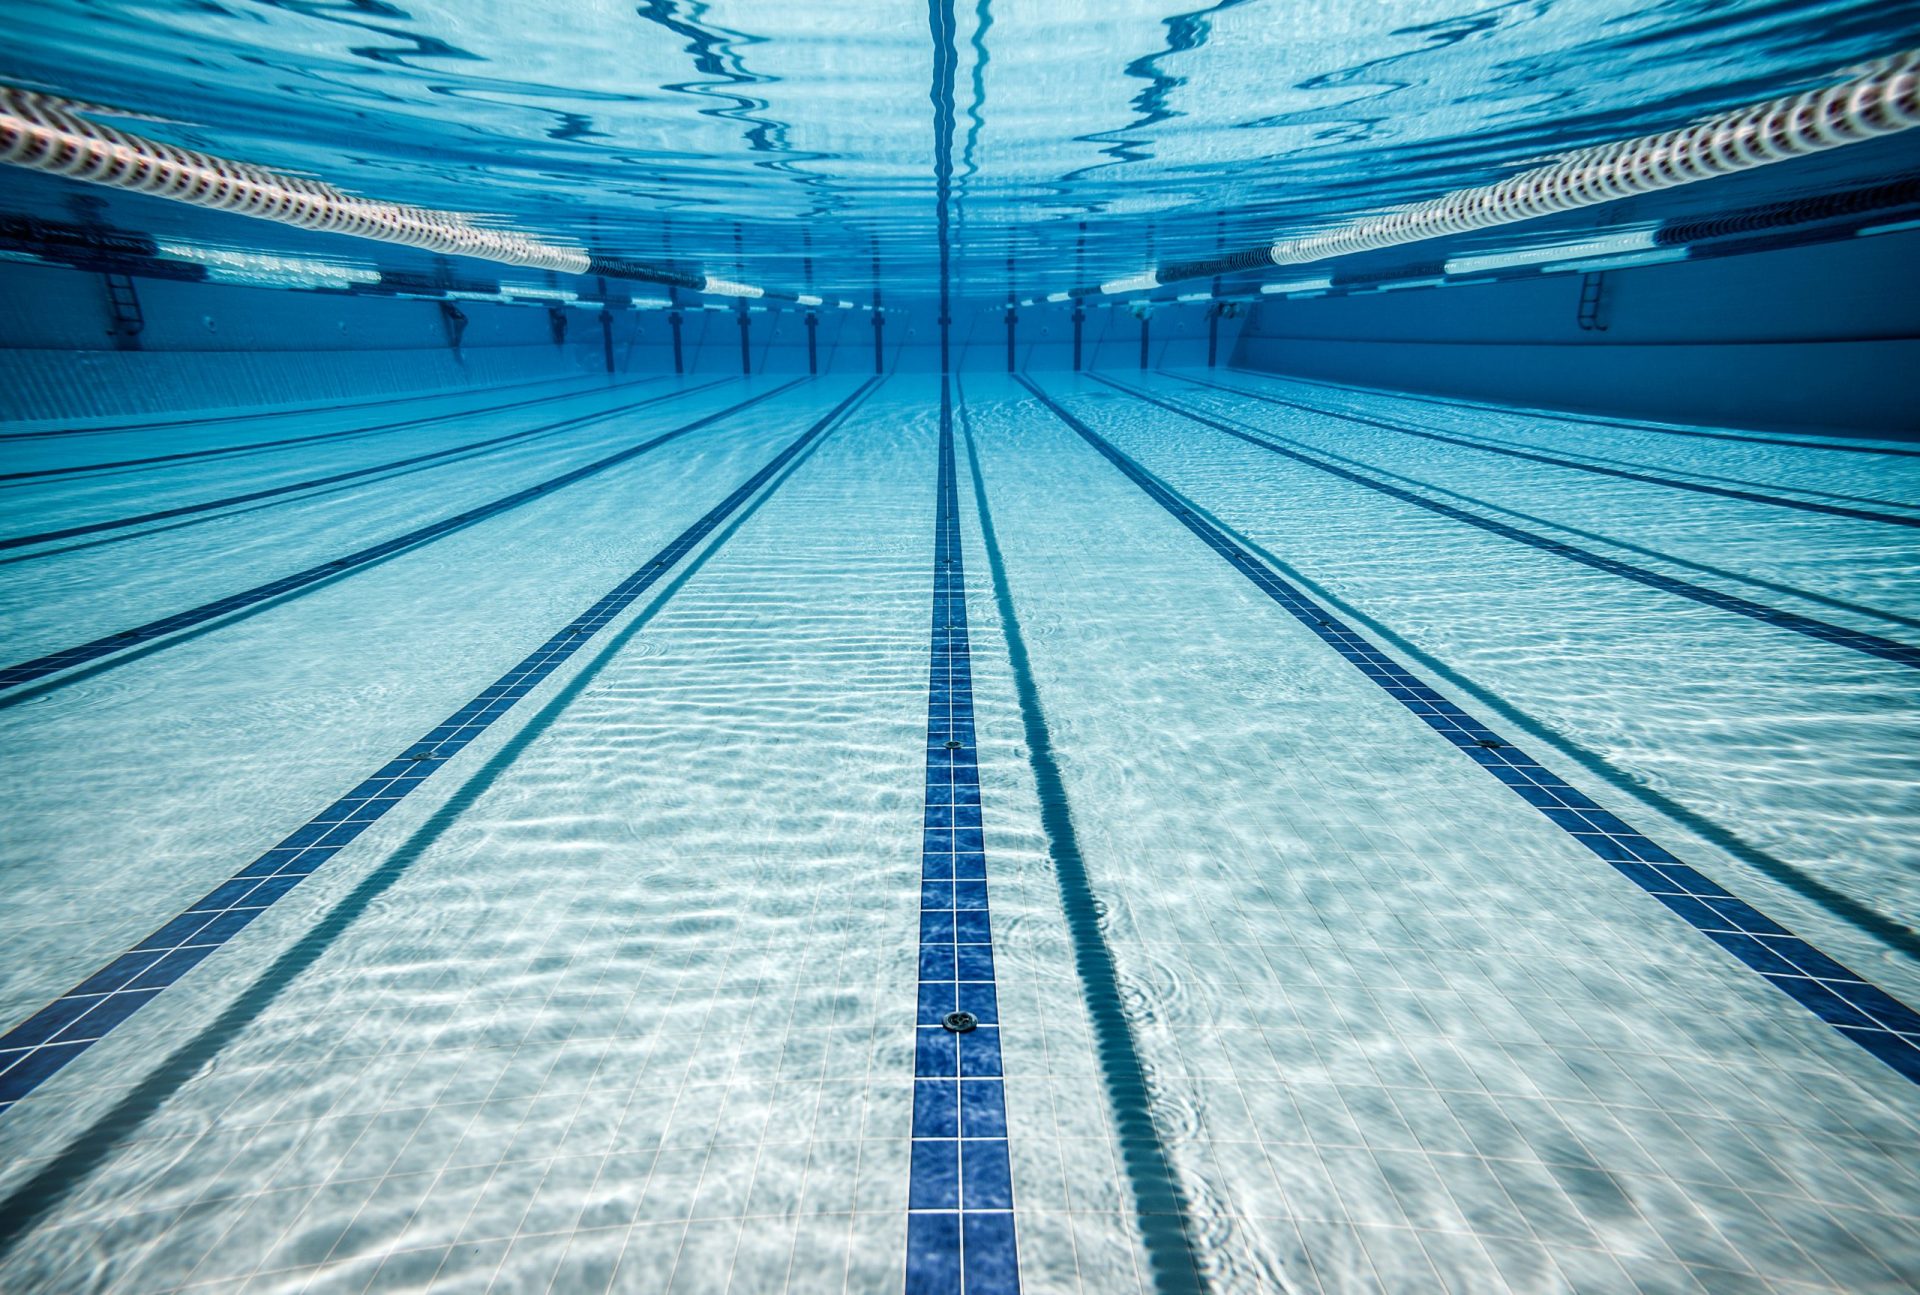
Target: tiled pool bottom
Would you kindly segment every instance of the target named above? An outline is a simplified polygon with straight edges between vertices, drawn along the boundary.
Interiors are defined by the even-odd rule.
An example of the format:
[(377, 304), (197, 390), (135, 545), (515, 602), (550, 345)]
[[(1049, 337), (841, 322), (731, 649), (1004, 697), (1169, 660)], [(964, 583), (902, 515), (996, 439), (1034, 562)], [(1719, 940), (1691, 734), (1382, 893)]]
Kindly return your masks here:
[[(15, 488), (15, 532), (46, 533), (370, 468), (348, 488), (304, 484), (270, 500), (18, 548), (0, 580), (17, 662), (105, 641), (87, 666), (0, 694), (7, 747), (5, 1046), (48, 1071), (0, 1119), (0, 1287), (9, 1290), (1076, 1290), (1899, 1291), (1920, 1282), (1920, 1100), (1894, 1000), (1916, 1003), (1912, 666), (1870, 646), (1918, 642), (1912, 457), (1594, 426), (1215, 372), (1183, 376), (965, 378), (944, 421), (934, 379), (730, 382), (631, 410), (677, 385), (557, 393), (552, 407), (490, 412), (485, 397), (176, 430), (11, 442), (28, 472), (297, 438), (445, 411), (462, 416), (397, 432), (30, 479)], [(32, 1036), (21, 1024), (164, 927), (137, 976)], [(128, 647), (111, 636), (313, 569), (311, 582)], [(401, 469), (395, 461), (616, 408), (618, 415)], [(468, 512), (476, 516), (376, 559), (333, 562)], [(980, 1023), (953, 1036), (939, 1022), (941, 983)], [(1726, 607), (1728, 597), (1841, 632)], [(1406, 495), (1540, 538), (1531, 544)]]

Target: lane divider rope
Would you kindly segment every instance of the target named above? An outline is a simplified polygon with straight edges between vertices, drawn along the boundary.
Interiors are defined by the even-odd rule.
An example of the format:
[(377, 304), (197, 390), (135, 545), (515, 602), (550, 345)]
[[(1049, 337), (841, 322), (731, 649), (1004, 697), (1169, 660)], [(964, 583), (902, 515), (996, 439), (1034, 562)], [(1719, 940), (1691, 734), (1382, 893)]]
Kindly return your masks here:
[(1459, 190), (1320, 233), (1275, 241), (1268, 254), (1274, 265), (1297, 264), (1527, 220), (1738, 173), (1902, 131), (1920, 123), (1920, 50), (1907, 50), (1867, 65), (1838, 85), (1733, 109), (1678, 129), (1582, 149), (1498, 183)]
[(1253, 269), (1303, 264), (1515, 223), (1734, 174), (1899, 132), (1920, 124), (1920, 49), (1909, 49), (1850, 70), (1838, 84), (1725, 111), (1680, 128), (1577, 150), (1493, 184), (1457, 189), (1434, 198), (1339, 223), (1330, 228), (1199, 261), (1170, 264), (1049, 296), (1049, 300), (1149, 291), (1166, 284)]
[(17, 87), (0, 85), (0, 162), (80, 181), (319, 232), (339, 234), (520, 267), (639, 280), (730, 298), (772, 298), (812, 306), (824, 305), (821, 296), (778, 292), (756, 285), (608, 256), (514, 231), (480, 225), (475, 215), (360, 198), (320, 181), (172, 145), (92, 120), (86, 113), (109, 111)]

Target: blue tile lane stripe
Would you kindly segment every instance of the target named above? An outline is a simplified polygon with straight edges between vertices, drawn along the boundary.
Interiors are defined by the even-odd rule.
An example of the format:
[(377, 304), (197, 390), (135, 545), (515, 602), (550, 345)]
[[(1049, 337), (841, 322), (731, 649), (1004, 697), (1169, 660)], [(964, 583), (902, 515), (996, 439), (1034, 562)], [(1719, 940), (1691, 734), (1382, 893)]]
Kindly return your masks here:
[(1132, 1221), (1144, 1252), (1144, 1282), (1158, 1295), (1201, 1295), (1206, 1291), (1192, 1201), (1170, 1161), (1153, 1114), (1155, 1088), (1135, 1035), (1114, 954), (1105, 935), (1105, 905), (1096, 893), (1071, 806), (994, 522), (963, 393), (957, 405), (982, 553), (985, 558), (1036, 795), (1040, 826), (1058, 895), (1073, 968), (1085, 1010), (1100, 1089), (1085, 1100), (1104, 1098), (1112, 1130), (1114, 1156), (1133, 1203)]
[[(476, 507), (333, 560), (121, 632), (0, 669), (0, 688), (28, 683), (112, 654), (139, 646), (328, 579), (462, 529), (627, 462), (663, 444), (710, 425), (782, 393), (807, 380), (802, 377), (600, 459)], [(9, 705), (13, 699), (0, 699), (0, 706)]]
[(1189, 382), (1261, 402), (1481, 452), (1557, 466), (1583, 472), (1752, 503), (1906, 527), (1920, 527), (1920, 516), (1901, 515), (1796, 499), (1588, 463), (1530, 451), (1484, 444), (1466, 439), (1368, 418), (1360, 415), (1325, 409), (1270, 395), (1188, 377)]
[(1266, 450), (1404, 502), (1565, 559), (1667, 593), (1847, 649), (1913, 668), (1920, 668), (1920, 647), (1787, 611), (1672, 577), (1498, 521), (1421, 495), (1281, 445), (1134, 388), (1094, 375), (1094, 379), (1143, 401)]
[[(383, 432), (423, 426), (513, 410), (640, 384), (635, 381), (608, 387), (590, 387), (498, 405), (425, 416), (393, 422), (232, 446), (213, 447), (131, 459), (0, 474), (0, 482), (66, 476), (216, 457), (223, 457), (317, 442), (349, 439)], [(193, 420), (182, 424), (161, 424), (155, 426), (198, 425)]]
[(1146, 494), (1316, 636), (1455, 747), (1618, 872), (1828, 1024), (1911, 1081), (1920, 1084), (1920, 1015), (1688, 866), (1575, 789), (1430, 687), (1283, 579), (1199, 515), (1180, 498), (1024, 377), (1019, 379), (1032, 394)]
[[(1458, 412), (1496, 413), (1569, 424), (1609, 428), (1647, 434), (1771, 445), (1799, 449), (1873, 454), (1898, 457), (1920, 457), (1920, 450), (1888, 445), (1867, 445), (1823, 439), (1791, 439), (1693, 428), (1683, 429), (1646, 423), (1585, 417), (1567, 413), (1448, 399), (1341, 384), (1287, 375), (1287, 381), (1348, 394), (1381, 397), (1430, 405)], [(1236, 389), (1222, 386), (1220, 389), (1249, 395)]]
[(507, 712), (628, 607), (876, 384), (870, 378), (647, 562), (488, 687), (351, 790), (201, 900), (0, 1038), (0, 1112), (28, 1093), (229, 940), (362, 833)]
[[(1019, 1290), (1009, 1152), (972, 699), (964, 566), (959, 524), (950, 381), (942, 378), (919, 941), (919, 967), (908, 1223), (907, 1295), (998, 1295)], [(970, 1033), (950, 1033), (940, 1022), (956, 1010), (970, 1012), (980, 1023)]]
[(694, 387), (689, 387), (597, 412), (587, 413), (454, 446), (372, 465), (262, 488), (230, 496), (42, 532), (0, 539), (0, 550), (29, 546), (213, 511), (331, 485), (502, 446), (553, 433), (588, 426), (633, 411), (671, 401), (720, 384), (724, 379)]
[[(562, 377), (483, 387), (448, 389), (377, 398), (365, 401), (246, 410), (239, 412), (205, 415), (166, 420), (0, 433), (0, 442), (95, 435), (141, 433), (174, 428), (210, 426), (233, 422), (254, 422), (286, 417), (394, 406), (434, 399), (448, 399), (469, 394), (491, 394), (565, 382), (583, 382), (579, 374)], [(624, 384), (582, 385), (579, 391), (604, 390)]]

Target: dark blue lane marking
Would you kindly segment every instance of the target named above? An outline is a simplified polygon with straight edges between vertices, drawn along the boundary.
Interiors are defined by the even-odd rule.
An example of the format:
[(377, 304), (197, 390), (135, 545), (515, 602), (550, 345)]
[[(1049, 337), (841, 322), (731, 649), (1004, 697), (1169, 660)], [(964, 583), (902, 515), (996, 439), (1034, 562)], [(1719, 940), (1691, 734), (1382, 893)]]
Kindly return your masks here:
[(30, 1174), (15, 1175), (0, 1203), (0, 1265), (108, 1162), (141, 1137), (151, 1119), (191, 1083), (219, 1062), (226, 1048), (255, 1026), (364, 919), (377, 914), (384, 902), (481, 798), (519, 767), (522, 758), (554, 728), (745, 527), (749, 525), (836, 432), (853, 419), (851, 413), (784, 466), (586, 651), (564, 678), (556, 678), (483, 756), (479, 752), (469, 768), (448, 771), (454, 785), (440, 788), (435, 808), (420, 815), (420, 823), (330, 896), (307, 896), (316, 903), (300, 922), (302, 930), (271, 955), (234, 972), (218, 1010), (151, 1038), (152, 1052), (140, 1057), (137, 1075), (79, 1121), (83, 1127), (60, 1129), (60, 1147), (39, 1159)]
[(1098, 381), (1135, 398), (1287, 458), (1399, 500), (1566, 559), (1668, 593), (1838, 646), (1910, 667), (1920, 668), (1920, 647), (1783, 610), (1669, 576), (1554, 539), (1429, 498), (1256, 436), (1152, 395), (1091, 374)]
[(232, 938), (399, 803), (568, 660), (869, 391), (877, 380), (868, 379), (742, 484), (614, 588), (485, 689), (340, 798), (178, 916), (0, 1038), (0, 1113), (30, 1092)]
[[(1675, 553), (1542, 516), (1397, 471), (1336, 450), (1306, 443), (1294, 436), (1273, 432), (1272, 437), (1300, 449), (1312, 449), (1327, 459), (1361, 471), (1522, 523), (1531, 523), (1556, 533), (1595, 542), (1614, 550), (1635, 554), (1691, 572), (1876, 620), (1920, 630), (1920, 616), (1910, 616), (1881, 607), (1863, 605), (1811, 589), (1774, 580), (1746, 571), (1738, 571), (1679, 556)], [(1235, 425), (1258, 432), (1263, 430), (1224, 410), (1219, 415)]]
[[(964, 567), (959, 525), (950, 381), (942, 379), (921, 890), (918, 988), (906, 1280), (907, 1295), (995, 1295), (1019, 1290), (1018, 1261), (975, 735)], [(969, 1012), (979, 1024), (964, 1033), (950, 1032), (941, 1022), (953, 1012)]]
[(641, 384), (652, 379), (644, 379), (639, 383), (632, 382), (559, 393), (493, 406), (427, 416), (389, 423), (233, 446), (219, 447), (125, 460), (0, 474), (0, 482), (50, 478), (214, 457), (233, 456), (255, 451), (350, 438), (509, 411)]
[[(467, 527), (633, 459), (661, 445), (737, 413), (784, 392), (809, 379), (799, 378), (578, 468), (463, 512), (338, 558), (125, 631), (0, 669), (0, 687), (19, 685), (155, 640), (333, 577)], [(19, 695), (0, 699), (0, 709), (19, 701)]]
[(1182, 380), (1261, 402), (1481, 452), (1542, 463), (1583, 472), (1758, 504), (1907, 527), (1920, 527), (1920, 516), (1900, 515), (1794, 499), (1593, 464), (1525, 450), (1482, 444), (1463, 438), (1382, 421), (1355, 414), (1330, 410), (1257, 392), (1187, 377)]
[[(1693, 483), (1716, 482), (1726, 486), (1765, 491), (1785, 490), (1798, 497), (1899, 509), (1920, 510), (1920, 505), (1903, 500), (1846, 493), (1810, 486), (1750, 480), (1711, 472), (1704, 469), (1683, 467), (1671, 470), (1686, 473), (1685, 481)], [(1456, 432), (1451, 433), (1463, 445), (1496, 453), (1527, 455), (1527, 445), (1504, 440), (1488, 432)], [(1568, 465), (1604, 472), (1611, 470), (1597, 465), (1611, 464), (1620, 468), (1651, 471), (1661, 467), (1603, 455), (1598, 449), (1573, 447), (1587, 458), (1568, 461)], [(1209, 380), (1177, 375), (1192, 385), (1272, 403), (1273, 398)], [(1384, 422), (1371, 424), (1408, 435), (1433, 438), (1448, 434), (1397, 423)], [(1351, 417), (1344, 409), (1330, 409), (1301, 402), (1292, 407), (1341, 419)], [(1790, 507), (1799, 506), (1798, 498), (1764, 496), (1763, 501)], [(1364, 421), (1357, 414), (1352, 420)]]
[(685, 388), (598, 412), (578, 415), (542, 425), (374, 465), (246, 492), (238, 495), (108, 520), (76, 525), (52, 531), (0, 539), (0, 550), (28, 546), (217, 510), (405, 468), (556, 432), (585, 426), (712, 388), (727, 380), (723, 379), (700, 386)]
[(1705, 877), (1601, 807), (1433, 689), (1283, 579), (1201, 517), (1180, 498), (1024, 377), (1019, 380), (1034, 396), (1172, 516), (1369, 679), (1587, 849), (1828, 1024), (1911, 1081), (1920, 1085), (1920, 1014)]
[(1135, 1221), (1155, 1295), (1202, 1295), (1208, 1288), (1198, 1257), (1192, 1205), (1168, 1158), (1153, 1117), (1153, 1093), (1104, 928), (1106, 910), (1095, 891), (1082, 848), (998, 539), (963, 394), (960, 405), (981, 546), (987, 561), (1038, 802), (1040, 823), (1052, 867), (1113, 1131), (1117, 1159), (1133, 1200)]
[[(1802, 440), (1717, 431), (1665, 427), (1646, 423), (1606, 419), (1471, 400), (1452, 400), (1378, 388), (1349, 385), (1255, 370), (1238, 370), (1247, 373), (1342, 392), (1412, 401), (1457, 411), (1490, 412), (1521, 417), (1663, 435), (1829, 451), (1861, 453), (1903, 457), (1920, 457), (1920, 450), (1895, 447), (1832, 443), (1822, 440)], [(1873, 439), (1864, 435), (1855, 439)]]
[[(231, 422), (248, 422), (300, 415), (392, 406), (432, 399), (448, 399), (463, 395), (488, 394), (560, 383), (586, 381), (584, 374), (569, 374), (561, 377), (538, 379), (525, 382), (425, 392), (411, 395), (325, 405), (301, 405), (289, 408), (194, 416), (158, 421), (0, 433), (0, 442), (89, 435), (138, 433), (175, 428), (207, 426)], [(603, 384), (598, 387), (582, 387), (582, 394), (624, 384)]]

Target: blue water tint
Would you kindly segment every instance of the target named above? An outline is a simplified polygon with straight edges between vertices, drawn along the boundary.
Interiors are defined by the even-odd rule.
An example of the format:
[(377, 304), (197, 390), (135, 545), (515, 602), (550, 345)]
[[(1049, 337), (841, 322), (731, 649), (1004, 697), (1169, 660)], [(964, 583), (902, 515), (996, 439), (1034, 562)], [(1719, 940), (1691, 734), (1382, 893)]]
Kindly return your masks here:
[[(1920, 131), (1562, 219), (1302, 268), (1329, 283), (1274, 294), (1268, 242), (1778, 94), (1920, 42), (1914, 8), (1868, 0), (1415, 0), (1349, 5), (1261, 0), (470, 3), (465, 0), (39, 0), (10, 15), (0, 83), (72, 99), (91, 121), (591, 250), (601, 266), (573, 276), (322, 234), (0, 167), (0, 523), (0, 1290), (1055, 1293), (1920, 1290), (1920, 452), (1897, 398), (1823, 423), (1817, 396), (1895, 390), (1914, 342), (1904, 239), (1855, 236), (1920, 208)], [(1661, 267), (1469, 280), (1448, 255), (1626, 231)], [(1247, 248), (1241, 268), (1131, 296), (1062, 290)], [(697, 300), (702, 274), (774, 288), (769, 299)]]
[[(892, 293), (933, 294), (937, 175), (929, 160), (927, 93), (938, 71), (922, 7), (893, 0), (779, 5), (653, 0), (534, 13), (523, 6), (264, 3), (125, 5), (43, 0), (11, 16), (5, 78), (120, 110), (125, 124), (171, 142), (326, 178), (372, 197), (484, 213), (620, 255), (693, 264), (730, 278), (866, 293), (878, 277)], [(1628, 5), (1615, 0), (1433, 0), (1335, 9), (1251, 0), (1135, 5), (1112, 11), (983, 0), (954, 7), (955, 224), (966, 232), (952, 281), (962, 294), (998, 293), (1010, 251), (1024, 274), (1074, 262), (1080, 220), (1094, 222), (1082, 265), (1092, 282), (1138, 271), (1147, 248), (1164, 261), (1186, 260), (1327, 219), (1493, 178), (1534, 157), (1671, 125), (1783, 91), (1901, 47), (1903, 23), (1877, 2)], [(139, 228), (235, 242), (230, 222), (117, 197), (137, 210)], [(267, 247), (340, 248), (282, 229), (263, 237)]]

